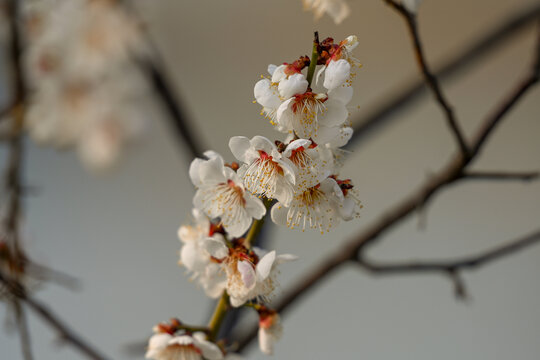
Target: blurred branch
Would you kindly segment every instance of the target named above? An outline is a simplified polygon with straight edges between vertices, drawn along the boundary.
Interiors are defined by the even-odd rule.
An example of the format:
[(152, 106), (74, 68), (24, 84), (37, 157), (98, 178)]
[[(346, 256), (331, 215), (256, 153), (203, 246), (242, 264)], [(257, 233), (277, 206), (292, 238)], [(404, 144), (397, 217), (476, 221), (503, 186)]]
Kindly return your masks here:
[[(300, 278), (273, 308), (283, 314), (295, 303), (310, 292), (336, 269), (350, 261), (357, 261), (360, 252), (380, 238), (380, 236), (401, 222), (417, 209), (425, 205), (434, 194), (461, 178), (468, 165), (479, 155), (482, 145), (495, 128), (494, 124), (500, 122), (508, 112), (539, 79), (540, 71), (540, 27), (536, 47), (534, 64), (531, 73), (513, 89), (505, 100), (497, 107), (493, 114), (485, 119), (473, 141), (469, 155), (465, 156), (462, 152), (455, 155), (453, 159), (435, 175), (422, 187), (381, 217), (357, 237), (352, 239), (343, 245), (339, 250), (328, 256), (314, 269), (308, 272), (306, 276)], [(238, 351), (242, 351), (256, 337), (258, 326), (253, 326), (245, 332), (238, 334), (233, 334), (232, 338), (237, 339)], [(454, 271), (451, 275), (457, 290), (465, 296), (464, 284), (458, 274)], [(500, 248), (483, 255), (487, 258), (479, 264), (502, 257)], [(509, 246), (502, 250), (504, 254), (510, 254), (525, 245), (518, 244)], [(535, 241), (538, 234), (534, 234), (535, 240), (523, 240), (524, 243)]]
[(463, 173), (462, 177), (463, 179), (478, 180), (512, 180), (531, 181), (540, 178), (540, 172), (500, 172), (478, 171), (468, 171)]
[(443, 92), (439, 84), (438, 80), (429, 67), (421, 41), (419, 33), (415, 14), (410, 12), (400, 3), (398, 3), (393, 0), (383, 0), (389, 5), (395, 9), (405, 20), (412, 40), (417, 61), (426, 82), (433, 93), (439, 105), (442, 109), (452, 133), (462, 153), (466, 156), (469, 152), (464, 136), (453, 111), (452, 107)]
[(196, 157), (202, 157), (204, 147), (199, 141), (186, 115), (183, 111), (178, 99), (167, 80), (169, 78), (164, 75), (164, 71), (163, 67), (155, 61), (143, 63), (142, 66), (149, 75), (157, 94), (161, 100), (173, 124), (180, 142), (186, 145), (190, 152), (189, 161)]
[[(441, 80), (449, 78), (468, 66), (472, 64), (487, 53), (503, 43), (507, 39), (521, 30), (540, 16), (540, 2), (514, 16), (489, 32), (479, 40), (470, 45), (467, 49), (442, 65), (439, 70), (434, 72), (434, 76)], [(384, 125), (391, 121), (401, 119), (397, 116), (391, 117), (408, 104), (420, 97), (425, 89), (425, 84), (423, 80), (418, 80), (411, 83), (406, 86), (394, 96), (390, 96), (389, 100), (384, 100), (376, 109), (372, 111), (366, 116), (359, 118), (353, 122), (354, 126), (354, 133), (347, 147), (351, 148), (373, 131), (380, 128)], [(389, 96), (383, 96), (384, 99), (388, 98)]]
[(431, 272), (440, 272), (447, 273), (467, 269), (474, 269), (499, 259), (513, 254), (530, 246), (537, 244), (540, 240), (540, 230), (521, 238), (513, 240), (503, 245), (476, 255), (469, 256), (453, 260), (449, 260), (418, 262), (413, 262), (389, 264), (376, 263), (366, 259), (364, 256), (360, 256), (355, 260), (358, 265), (368, 271), (375, 274), (401, 274)]
[(4, 273), (0, 271), (0, 283), (2, 283), (9, 292), (9, 294), (23, 302), (46, 322), (46, 323), (57, 331), (63, 340), (75, 347), (89, 358), (96, 360), (105, 360), (106, 358), (83, 340), (65, 324), (50, 310), (43, 304), (29, 295), (21, 284), (15, 280), (7, 277)]

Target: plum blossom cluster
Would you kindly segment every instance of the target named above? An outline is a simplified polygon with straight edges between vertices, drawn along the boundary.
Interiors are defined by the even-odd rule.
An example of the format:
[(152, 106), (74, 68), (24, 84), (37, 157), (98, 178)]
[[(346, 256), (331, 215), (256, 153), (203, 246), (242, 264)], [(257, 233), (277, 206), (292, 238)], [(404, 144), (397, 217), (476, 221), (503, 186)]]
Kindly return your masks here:
[(107, 168), (118, 160), (123, 145), (140, 134), (144, 124), (145, 110), (140, 104), (147, 94), (146, 83), (133, 60), (135, 57), (144, 58), (150, 53), (141, 36), (141, 24), (116, 0), (36, 0), (25, 2), (24, 16), (25, 32), (27, 41), (24, 58), (27, 69), (30, 97), (27, 112), (26, 127), (32, 138), (41, 143), (61, 148), (75, 147), (84, 164), (93, 169)]
[(204, 152), (204, 158), (197, 158), (190, 164), (189, 175), (196, 189), (193, 199), (192, 224), (179, 227), (178, 236), (182, 243), (179, 264), (185, 267), (190, 277), (211, 298), (221, 298), (209, 326), (198, 332), (175, 321), (175, 325), (159, 325), (149, 343), (147, 358), (158, 360), (206, 359), (220, 359), (228, 353), (224, 343), (215, 341), (221, 313), (231, 307), (247, 306), (256, 310), (259, 317), (259, 345), (263, 353), (272, 355), (275, 342), (281, 337), (282, 329), (279, 314), (267, 306), (278, 286), (279, 267), (284, 263), (295, 260), (297, 256), (259, 249), (253, 243), (266, 215), (276, 224), (291, 228), (312, 229), (323, 234), (333, 229), (342, 221), (347, 221), (359, 216), (361, 205), (351, 180), (340, 176), (341, 147), (347, 143), (352, 134), (347, 107), (353, 95), (352, 83), (360, 66), (351, 53), (357, 45), (356, 36), (351, 36), (336, 44), (330, 37), (320, 42), (316, 36), (312, 58), (303, 56), (291, 63), (268, 66), (269, 75), (255, 83), (254, 98), (263, 107), (261, 112), (281, 135), (281, 139), (273, 141), (263, 136), (246, 137), (234, 136), (229, 141), (229, 148), (236, 161), (227, 163), (221, 155), (213, 151)]

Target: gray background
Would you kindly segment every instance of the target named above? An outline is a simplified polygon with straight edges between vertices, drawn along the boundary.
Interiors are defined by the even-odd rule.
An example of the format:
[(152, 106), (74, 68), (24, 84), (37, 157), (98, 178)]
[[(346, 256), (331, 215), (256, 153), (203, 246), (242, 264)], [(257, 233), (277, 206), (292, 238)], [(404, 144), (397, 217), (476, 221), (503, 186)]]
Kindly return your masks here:
[[(205, 322), (211, 303), (176, 264), (179, 245), (176, 235), (177, 226), (188, 220), (194, 191), (187, 175), (188, 155), (178, 144), (157, 104), (144, 138), (128, 151), (118, 168), (100, 177), (87, 173), (72, 152), (61, 152), (28, 144), (25, 172), (26, 181), (40, 191), (26, 200), (24, 242), (32, 258), (82, 279), (84, 287), (76, 293), (48, 284), (36, 294), (82, 335), (114, 359), (135, 359), (124, 351), (125, 345), (148, 338), (155, 323), (176, 316), (189, 323)], [(173, 81), (206, 144), (232, 161), (227, 142), (233, 135), (280, 137), (259, 114), (260, 106), (252, 104), (254, 84), (269, 64), (293, 60), (300, 55), (309, 54), (313, 30), (338, 39), (356, 33), (360, 43), (354, 53), (364, 65), (357, 77), (351, 111), (353, 117), (368, 111), (399, 87), (418, 76), (404, 22), (379, 0), (351, 0), (352, 15), (337, 27), (326, 17), (315, 23), (312, 14), (303, 12), (299, 0), (224, 0), (140, 1), (135, 2), (164, 58)], [(455, 301), (449, 279), (436, 275), (375, 278), (350, 265), (309, 294), (284, 320), (285, 335), (277, 347), (275, 359), (321, 359), (331, 357), (373, 359), (537, 359), (540, 352), (540, 282), (540, 247), (535, 247), (464, 276), (473, 298), (465, 304)], [(361, 143), (349, 157), (342, 174), (354, 180), (365, 206), (361, 218), (343, 225), (328, 236), (271, 227), (274, 249), (299, 255), (301, 260), (282, 267), (281, 283), (283, 289), (335, 248), (359, 231), (441, 167), (455, 149), (440, 110), (427, 95), (420, 102), (396, 115), (400, 121)], [(415, 215), (386, 235), (368, 254), (377, 259), (443, 258), (474, 253), (536, 230), (540, 213), (540, 184), (470, 182), (453, 186), (439, 195), (427, 212), (427, 228), (421, 232)], [(532, 26), (471, 69), (443, 85), (468, 136), (472, 135), (483, 117), (529, 69), (535, 31)], [(420, 11), (421, 32), (430, 62), (437, 63), (455, 53), (508, 16), (535, 2), (525, 0), (425, 1)], [(495, 170), (536, 170), (540, 168), (539, 88), (530, 91), (492, 136), (475, 168)], [(34, 315), (30, 322), (36, 359), (66, 360), (84, 358), (68, 346), (56, 346), (55, 335)], [(0, 360), (21, 359), (17, 335), (2, 330), (0, 337)], [(253, 346), (248, 358), (266, 358)], [(5, 317), (5, 306), (1, 306), (0, 319)]]

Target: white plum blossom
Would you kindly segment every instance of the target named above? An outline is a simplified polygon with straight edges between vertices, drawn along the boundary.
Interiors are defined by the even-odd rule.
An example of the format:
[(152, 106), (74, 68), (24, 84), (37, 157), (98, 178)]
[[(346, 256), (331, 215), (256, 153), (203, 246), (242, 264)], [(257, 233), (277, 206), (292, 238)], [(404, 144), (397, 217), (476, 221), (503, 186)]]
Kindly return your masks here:
[(271, 251), (260, 258), (253, 252), (240, 245), (232, 248), (230, 248), (221, 242), (212, 239), (208, 239), (203, 242), (205, 247), (214, 259), (221, 261), (222, 266), (227, 275), (227, 283), (226, 290), (230, 298), (230, 302), (232, 306), (237, 307), (242, 305), (249, 300), (258, 297), (266, 297), (270, 296), (275, 287), (276, 266), (284, 262), (295, 260), (295, 256), (288, 254), (284, 254), (276, 256), (276, 251)]
[(203, 358), (209, 360), (220, 360), (224, 358), (222, 352), (219, 347), (215, 344), (206, 340), (204, 333), (198, 332), (191, 335), (186, 333), (172, 334), (161, 332), (153, 335), (149, 340), (148, 348), (145, 356), (147, 359), (160, 360), (202, 360)]
[(202, 245), (203, 239), (212, 238), (217, 241), (225, 242), (222, 235), (218, 233), (211, 234), (212, 226), (208, 218), (198, 209), (193, 209), (192, 212), (195, 222), (195, 226), (182, 225), (178, 231), (178, 236), (183, 244), (180, 253), (180, 257), (179, 264), (185, 267), (188, 271), (192, 273), (192, 279), (197, 280), (209, 297), (214, 298), (221, 296), (226, 284), (226, 279), (225, 275), (221, 270), (220, 265), (212, 261), (211, 257)]
[[(304, 190), (317, 184), (334, 172), (334, 162), (332, 153), (325, 148), (315, 145), (310, 140), (302, 139), (297, 139), (290, 142), (283, 151), (283, 156), (289, 159), (296, 167), (297, 171), (296, 182), (294, 192), (299, 192)], [(284, 203), (285, 207), (289, 205)]]
[(263, 78), (257, 82), (254, 88), (254, 95), (257, 102), (263, 107), (261, 113), (263, 115), (270, 120), (271, 125), (276, 125), (276, 113), (282, 101), (279, 95), (278, 88), (278, 84), (272, 83), (269, 79)]
[(317, 73), (317, 83), (324, 72), (325, 76), (323, 86), (329, 90), (335, 89), (341, 86), (351, 87), (353, 78), (357, 75), (354, 69), (360, 67), (359, 61), (350, 54), (358, 44), (358, 40), (356, 36), (352, 35), (343, 40), (337, 47), (331, 47), (331, 54), (325, 66)]
[(278, 109), (276, 120), (280, 128), (293, 132), (300, 138), (313, 140), (316, 144), (324, 144), (332, 141), (339, 134), (339, 129), (344, 123), (348, 116), (347, 104), (345, 101), (349, 100), (349, 95), (342, 97), (342, 93), (330, 94), (321, 94), (310, 92), (303, 93), (305, 94), (298, 95), (282, 103)]
[(340, 24), (350, 13), (350, 9), (348, 4), (347, 4), (346, 0), (303, 0), (304, 8), (307, 10), (312, 10), (315, 15), (315, 19), (317, 20), (322, 17), (323, 14), (326, 13), (331, 17), (336, 24)]
[(201, 210), (212, 219), (220, 218), (224, 228), (232, 237), (238, 237), (245, 233), (251, 224), (253, 218), (260, 219), (265, 215), (266, 209), (262, 201), (247, 191), (246, 190), (241, 179), (233, 169), (224, 166), (224, 161), (220, 155), (212, 151), (208, 151), (204, 153), (208, 160), (197, 158), (192, 162), (189, 171), (190, 177), (193, 183), (198, 188), (193, 200), (195, 207)]
[(282, 336), (283, 330), (281, 323), (280, 317), (276, 312), (272, 311), (264, 311), (260, 312), (259, 321), (259, 326), (258, 337), (260, 350), (265, 354), (269, 355), (273, 355), (274, 345)]
[(321, 233), (328, 232), (339, 224), (341, 217), (339, 210), (343, 206), (344, 198), (342, 190), (334, 179), (330, 178), (326, 178), (321, 183), (300, 192), (296, 193), (294, 199), (288, 207), (278, 202), (272, 207), (271, 216), (272, 220), (277, 224), (286, 226), (292, 229), (300, 226), (304, 232), (306, 226), (313, 229), (318, 229)]
[(241, 136), (236, 136), (230, 139), (229, 144), (232, 154), (244, 164), (238, 169), (238, 174), (243, 180), (245, 187), (254, 194), (262, 195), (269, 199), (275, 199), (288, 205), (292, 199), (293, 192), (296, 179), (295, 174), (295, 165), (287, 158), (282, 156), (275, 145), (271, 141), (264, 137), (260, 136), (256, 136), (251, 139)]

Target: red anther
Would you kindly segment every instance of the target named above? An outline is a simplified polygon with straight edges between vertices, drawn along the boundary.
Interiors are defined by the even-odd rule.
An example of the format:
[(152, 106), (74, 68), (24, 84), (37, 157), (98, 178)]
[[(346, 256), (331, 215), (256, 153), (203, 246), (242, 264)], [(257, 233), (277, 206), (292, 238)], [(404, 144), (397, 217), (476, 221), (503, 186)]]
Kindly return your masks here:
[(239, 164), (237, 162), (233, 162), (231, 163), (227, 163), (224, 165), (230, 168), (235, 171), (237, 171), (239, 168)]

